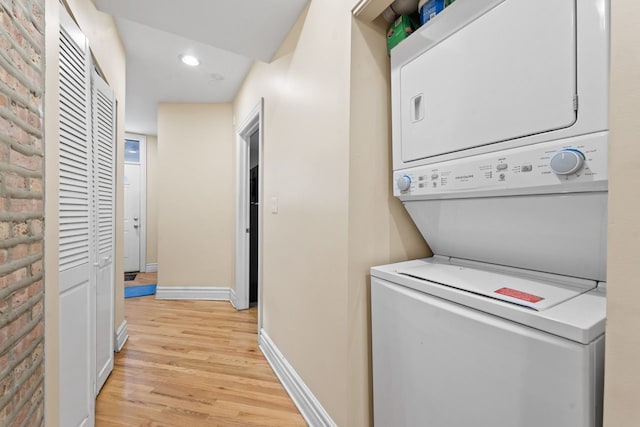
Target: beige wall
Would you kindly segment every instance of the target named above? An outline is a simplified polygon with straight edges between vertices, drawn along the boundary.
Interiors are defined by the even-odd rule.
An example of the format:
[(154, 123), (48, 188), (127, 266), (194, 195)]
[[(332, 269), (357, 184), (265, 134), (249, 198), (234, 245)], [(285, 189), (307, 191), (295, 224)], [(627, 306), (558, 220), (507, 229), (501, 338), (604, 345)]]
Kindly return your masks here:
[(146, 136), (146, 228), (146, 263), (157, 263), (157, 237), (158, 233), (157, 224), (157, 211), (158, 213), (157, 201), (159, 193), (158, 180), (158, 145), (156, 136)]
[[(58, 40), (59, 14), (57, 0), (46, 0), (46, 66), (45, 89), (45, 165), (46, 169), (45, 188), (45, 353), (45, 421), (48, 426), (58, 426), (59, 357), (58, 338), (59, 319), (58, 278), (58, 165), (59, 115), (58, 100), (59, 96), (58, 59), (59, 44)], [(110, 86), (114, 89), (118, 106), (117, 118), (116, 219), (116, 246), (115, 275), (116, 279), (115, 302), (115, 328), (124, 320), (123, 273), (123, 193), (121, 186), (123, 175), (124, 109), (125, 89), (125, 52), (113, 21), (111, 17), (98, 11), (90, 0), (67, 0), (68, 6), (80, 27), (88, 39), (93, 53)]]
[(232, 174), (234, 145), (231, 104), (160, 104), (158, 109), (157, 196), (158, 260), (158, 286), (183, 286), (198, 287), (205, 286), (228, 287), (233, 285), (234, 275), (235, 186)]
[(58, 209), (59, 177), (57, 172), (59, 167), (59, 151), (58, 147), (59, 133), (59, 76), (58, 72), (59, 36), (59, 2), (55, 0), (45, 0), (45, 104), (44, 108), (45, 142), (45, 242), (44, 248), (45, 254), (44, 264), (45, 314), (45, 425), (54, 427), (58, 426), (59, 414), (59, 312), (58, 239)]
[(369, 270), (370, 266), (423, 257), (431, 255), (423, 239), (399, 200), (393, 197), (392, 189), (390, 102), (389, 59), (386, 52), (386, 38), (384, 29), (358, 19), (353, 19), (351, 39), (351, 70), (349, 194), (349, 242), (348, 317), (348, 405), (348, 426), (367, 426), (371, 424), (371, 400), (370, 315)]
[(343, 426), (366, 426), (370, 424), (369, 309), (369, 268), (374, 265), (426, 255), (428, 250), (400, 204), (391, 196), (388, 59), (385, 51), (384, 31), (352, 20), (349, 8), (342, 0), (311, 2), (270, 65), (256, 62), (234, 102), (235, 123), (241, 123), (260, 97), (264, 97), (265, 115), (264, 121), (263, 206), (268, 205), (273, 197), (278, 198), (279, 213), (264, 212), (263, 241), (263, 327), (337, 424)]
[(609, 168), (610, 174), (609, 195), (608, 264), (607, 302), (608, 306), (605, 387), (605, 427), (637, 427), (640, 423), (640, 336), (637, 331), (640, 326), (640, 287), (637, 273), (640, 257), (640, 204), (637, 197), (640, 181), (639, 170), (640, 146), (638, 139), (640, 135), (640, 121), (637, 116), (640, 111), (640, 47), (637, 25), (640, 20), (640, 3), (633, 0), (612, 1), (610, 124), (611, 134)]
[(235, 100), (234, 108), (237, 124), (242, 122), (260, 97), (264, 97), (263, 162), (263, 201), (269, 205), (273, 197), (278, 198), (279, 212), (263, 211), (263, 280), (262, 309), (263, 327), (338, 425), (346, 426), (348, 409), (346, 405), (347, 347), (346, 283), (348, 259), (348, 191), (349, 47), (350, 17), (343, 1), (339, 0), (312, 1), (270, 65), (256, 62)]

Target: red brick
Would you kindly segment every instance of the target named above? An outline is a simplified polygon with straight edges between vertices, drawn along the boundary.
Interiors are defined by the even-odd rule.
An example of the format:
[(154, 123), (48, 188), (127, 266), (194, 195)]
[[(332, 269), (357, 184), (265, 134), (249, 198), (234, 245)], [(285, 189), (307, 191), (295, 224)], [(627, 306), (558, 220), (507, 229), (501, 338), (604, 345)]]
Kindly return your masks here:
[(31, 11), (31, 15), (36, 24), (42, 27), (44, 24), (44, 15), (41, 9), (39, 8), (34, 4), (32, 4)]
[[(0, 48), (11, 63), (10, 70), (0, 65), (0, 82), (10, 90), (0, 94), (0, 109), (11, 113), (12, 119), (0, 118), (0, 131), (11, 143), (0, 142), (0, 164), (3, 170), (0, 191), (9, 190), (29, 191), (31, 195), (26, 198), (13, 198), (5, 193), (0, 195), (0, 211), (19, 213), (36, 213), (38, 219), (21, 222), (0, 222), (0, 240), (25, 238), (31, 236), (42, 237), (44, 223), (41, 217), (43, 209), (42, 193), (43, 189), (42, 176), (25, 177), (16, 169), (6, 168), (7, 164), (30, 171), (41, 172), (44, 164), (42, 134), (42, 120), (38, 112), (43, 104), (44, 76), (42, 68), (44, 60), (44, 0), (12, 0), (3, 2), (0, 8)], [(27, 302), (36, 304), (12, 322), (0, 328), (0, 342), (5, 342), (6, 336), (22, 337), (0, 356), (0, 396), (9, 394), (13, 397), (5, 407), (0, 407), (0, 426), (7, 424), (19, 426), (41, 426), (43, 422), (43, 323), (39, 322), (29, 331), (31, 319), (41, 319), (43, 315), (43, 281), (38, 280), (0, 300), (0, 317), (12, 316), (13, 308), (24, 309)], [(43, 262), (39, 260), (0, 277), (0, 290), (28, 282), (29, 274), (42, 275)], [(0, 250), (0, 264), (22, 259), (29, 255), (42, 255), (44, 243), (40, 242), (22, 243)], [(23, 360), (14, 371), (8, 371), (11, 360)], [(28, 355), (25, 351), (37, 343), (37, 348)], [(10, 378), (14, 384), (8, 389), (6, 378)]]
[(42, 273), (43, 268), (43, 264), (42, 261), (37, 261), (31, 265), (31, 274), (34, 276), (38, 275), (41, 273)]
[(0, 133), (8, 134), (11, 127), (13, 126), (11, 122), (6, 119), (2, 117), (0, 117)]
[[(9, 147), (4, 143), (0, 143), (0, 162), (4, 163), (8, 163), (9, 159)], [(0, 121), (2, 120), (0, 117)]]
[(32, 243), (29, 247), (29, 253), (30, 255), (41, 254), (43, 251), (43, 243), (41, 242), (35, 242), (37, 243)]
[(37, 339), (42, 338), (42, 323), (39, 323), (34, 329), (25, 336), (17, 343), (16, 343), (12, 349), (12, 352), (15, 358), (16, 357), (24, 353), (25, 350)]
[(30, 125), (36, 129), (40, 130), (42, 126), (42, 124), (41, 119), (39, 115), (32, 112), (29, 112), (27, 121)]
[(18, 237), (27, 236), (29, 233), (29, 228), (26, 222), (22, 222), (18, 223), (15, 223), (12, 228), (13, 233), (14, 237)]
[(18, 213), (25, 212), (41, 212), (43, 209), (43, 201), (40, 199), (12, 199), (10, 211)]
[(26, 419), (30, 408), (29, 405), (24, 405), (22, 408), (12, 421), (12, 424), (16, 426), (20, 426)]
[(37, 171), (42, 170), (42, 157), (35, 155), (28, 156), (21, 153), (15, 150), (11, 149), (10, 152), (10, 163), (14, 165), (22, 167), (30, 170)]
[(8, 222), (0, 222), (0, 240), (2, 240), (10, 238), (11, 234), (12, 224)]
[(22, 189), (26, 188), (26, 183), (24, 177), (14, 173), (4, 173), (4, 182), (6, 187), (16, 189)]
[(12, 386), (12, 379), (13, 379), (11, 375), (7, 375), (7, 376), (1, 379), (0, 380), (0, 396), (4, 396), (9, 393)]
[(42, 314), (43, 312), (43, 302), (41, 301), (34, 305), (31, 311), (31, 313), (32, 319), (36, 318)]
[(41, 236), (43, 232), (43, 226), (42, 228), (43, 223), (42, 220), (34, 220), (30, 221), (31, 231), (31, 232), (33, 236)]
[(31, 356), (33, 364), (34, 363), (35, 363), (43, 356), (44, 352), (44, 344), (40, 342), (33, 351)]
[(23, 258), (28, 255), (29, 246), (26, 244), (19, 244), (11, 249), (11, 259), (13, 260), (17, 260)]
[(42, 294), (43, 290), (43, 282), (44, 281), (40, 280), (33, 283), (33, 284), (28, 287), (28, 294), (29, 298), (31, 298), (39, 294)]
[[(29, 394), (30, 389), (35, 385), (38, 379), (39, 375), (42, 373), (40, 368), (37, 368), (26, 381), (20, 385), (20, 387), (16, 395), (17, 402), (21, 402), (31, 397)], [(25, 361), (28, 361), (31, 366), (31, 361), (28, 357)], [(20, 378), (16, 376), (16, 383)]]
[(19, 333), (29, 321), (31, 319), (28, 312), (22, 315), (7, 325), (5, 328), (7, 331), (7, 336), (12, 337)]
[(21, 268), (17, 270), (16, 270), (10, 274), (4, 277), (7, 277), (7, 284), (10, 285), (14, 284), (26, 278), (27, 276), (27, 269), (25, 268)]
[(19, 143), (23, 145), (29, 145), (30, 139), (29, 134), (22, 128), (14, 124), (9, 130), (8, 134), (14, 141)]
[(30, 135), (29, 138), (29, 145), (35, 149), (40, 150), (42, 149), (42, 139), (33, 135)]
[(42, 179), (38, 178), (29, 178), (28, 183), (29, 181), (29, 190), (32, 192), (38, 192), (38, 193), (42, 192)]
[(9, 364), (9, 352), (5, 352), (4, 354), (0, 355), (0, 373), (4, 372), (7, 368)]
[(5, 425), (4, 423), (9, 417), (12, 413), (13, 407), (12, 401), (8, 401), (5, 407), (0, 409), (0, 425)]
[(28, 299), (28, 288), (24, 288), (14, 293), (11, 298), (11, 305), (14, 310), (19, 307), (23, 305)]
[(21, 378), (27, 370), (31, 367), (31, 363), (32, 363), (30, 358), (26, 358), (23, 360), (15, 366), (12, 372), (12, 374), (13, 378), (17, 381), (21, 379)]

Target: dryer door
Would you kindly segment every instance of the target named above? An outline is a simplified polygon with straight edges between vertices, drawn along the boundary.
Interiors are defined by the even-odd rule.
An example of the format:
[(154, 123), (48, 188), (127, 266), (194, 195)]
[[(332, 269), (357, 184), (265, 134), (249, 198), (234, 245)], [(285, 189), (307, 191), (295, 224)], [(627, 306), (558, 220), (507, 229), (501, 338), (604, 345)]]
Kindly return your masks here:
[[(576, 91), (576, 0), (506, 0), (401, 67), (399, 87), (401, 119), (402, 160), (406, 162), (568, 127), (576, 121), (574, 102)], [(463, 10), (455, 4), (442, 13), (452, 19)]]

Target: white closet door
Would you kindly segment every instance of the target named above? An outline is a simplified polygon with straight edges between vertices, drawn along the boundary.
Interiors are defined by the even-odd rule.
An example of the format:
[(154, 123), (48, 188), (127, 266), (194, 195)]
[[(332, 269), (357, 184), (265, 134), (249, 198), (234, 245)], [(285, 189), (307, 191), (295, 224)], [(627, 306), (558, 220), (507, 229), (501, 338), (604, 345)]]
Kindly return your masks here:
[(89, 125), (91, 121), (90, 109), (89, 60), (87, 40), (61, 6), (60, 50), (59, 54), (60, 94), (60, 137), (59, 242), (60, 366), (60, 426), (94, 426), (94, 384), (95, 344), (94, 340), (95, 292), (92, 277), (92, 265), (93, 261), (91, 207), (91, 158)]
[(115, 233), (115, 137), (116, 109), (114, 92), (100, 76), (94, 71), (92, 76), (93, 96), (92, 102), (93, 116), (94, 188), (95, 232), (97, 238), (96, 309), (96, 379), (97, 391), (100, 390), (113, 368), (114, 360), (114, 267), (115, 247), (114, 243)]

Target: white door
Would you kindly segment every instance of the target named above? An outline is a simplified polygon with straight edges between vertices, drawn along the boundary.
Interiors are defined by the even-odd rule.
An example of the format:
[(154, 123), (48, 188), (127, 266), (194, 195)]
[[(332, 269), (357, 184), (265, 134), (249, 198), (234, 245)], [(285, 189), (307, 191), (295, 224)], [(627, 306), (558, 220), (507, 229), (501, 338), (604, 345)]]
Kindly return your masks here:
[(94, 197), (94, 214), (97, 258), (95, 263), (96, 273), (96, 393), (101, 389), (113, 368), (114, 362), (114, 304), (115, 210), (115, 97), (113, 91), (99, 75), (93, 71), (93, 121)]
[[(124, 215), (125, 259), (125, 272), (131, 272), (140, 271), (141, 218), (141, 212), (140, 205), (141, 197), (140, 193), (141, 187), (141, 177), (140, 164), (129, 163), (125, 163), (124, 172)], [(130, 148), (131, 143), (124, 149), (134, 151), (136, 148)], [(130, 141), (126, 139), (126, 144)]]
[(60, 379), (60, 426), (94, 426), (95, 318), (95, 289), (92, 271), (93, 258), (91, 207), (92, 202), (90, 133), (89, 126), (91, 122), (90, 106), (89, 61), (87, 41), (61, 5), (60, 50), (60, 127), (59, 254), (59, 279), (60, 329), (59, 333)]

